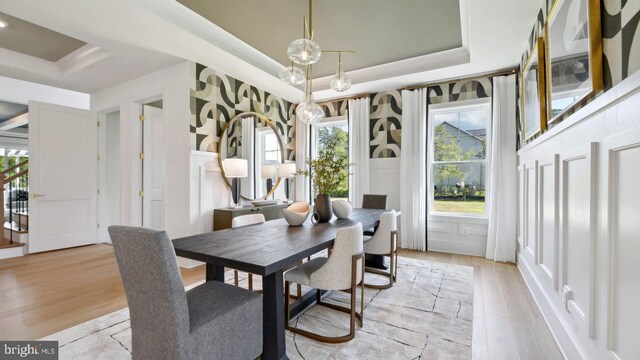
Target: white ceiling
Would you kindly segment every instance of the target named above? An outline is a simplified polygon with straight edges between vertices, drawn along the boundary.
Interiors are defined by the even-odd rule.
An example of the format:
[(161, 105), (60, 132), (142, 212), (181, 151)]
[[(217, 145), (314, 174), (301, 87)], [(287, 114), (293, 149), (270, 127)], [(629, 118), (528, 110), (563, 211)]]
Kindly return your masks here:
[[(343, 56), (345, 69), (360, 69), (461, 47), (462, 41), (460, 22), (460, 9), (458, 1), (427, 0), (323, 0), (313, 3), (314, 41), (326, 50), (353, 50), (357, 53)], [(212, 22), (284, 66), (291, 65), (286, 50), (290, 42), (302, 37), (303, 15), (308, 13), (308, 2), (303, 0), (271, 0), (267, 1), (251, 0), (176, 0), (191, 10)], [(318, 78), (336, 73), (337, 55), (323, 54), (322, 59), (313, 66), (313, 74)]]
[[(301, 90), (281, 83), (277, 77), (282, 64), (232, 35), (174, 0), (56, 0), (56, 6), (43, 6), (39, 0), (0, 0), (0, 11), (88, 43), (71, 58), (66, 57), (55, 63), (45, 63), (17, 58), (15, 53), (0, 48), (0, 75), (48, 84), (78, 91), (93, 92), (119, 82), (164, 68), (185, 59), (202, 63), (243, 81), (248, 82), (291, 101), (298, 101), (302, 95)], [(346, 95), (396, 88), (418, 83), (452, 78), (491, 71), (517, 65), (526, 45), (528, 36), (541, 4), (538, 0), (459, 0), (461, 37), (461, 46), (456, 48), (348, 72), (355, 82), (347, 93), (338, 93), (328, 88), (329, 77), (321, 77), (314, 82), (317, 100), (334, 98)], [(321, 6), (318, 0), (314, 6)]]

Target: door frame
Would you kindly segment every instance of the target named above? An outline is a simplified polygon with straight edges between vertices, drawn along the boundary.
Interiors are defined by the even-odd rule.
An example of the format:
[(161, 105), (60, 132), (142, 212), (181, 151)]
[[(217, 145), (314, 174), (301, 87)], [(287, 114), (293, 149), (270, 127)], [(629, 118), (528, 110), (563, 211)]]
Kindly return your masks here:
[[(116, 111), (120, 111), (120, 170), (121, 222), (117, 225), (142, 226), (142, 202), (139, 193), (142, 189), (142, 168), (139, 155), (142, 151), (142, 128), (139, 116), (142, 112), (143, 105), (160, 99), (166, 104), (164, 89), (162, 91), (152, 90), (145, 94), (139, 94), (136, 101), (115, 101), (94, 109), (98, 114), (98, 119), (101, 124), (105, 123), (107, 114)], [(101, 190), (97, 200), (99, 231), (98, 241), (104, 243), (110, 243), (107, 231), (108, 223), (106, 212), (105, 198), (108, 194), (101, 189), (106, 189), (106, 162), (98, 161), (98, 188)], [(102, 160), (106, 157), (106, 126), (97, 127), (98, 135), (98, 154)], [(163, 117), (165, 127), (167, 119)]]

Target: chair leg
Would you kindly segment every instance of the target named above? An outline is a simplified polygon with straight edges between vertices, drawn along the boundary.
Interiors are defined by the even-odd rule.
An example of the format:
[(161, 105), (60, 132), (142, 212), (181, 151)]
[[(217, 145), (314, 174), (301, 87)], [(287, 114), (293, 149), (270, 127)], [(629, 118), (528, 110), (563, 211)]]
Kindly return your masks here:
[(249, 290), (253, 291), (253, 276), (250, 272), (248, 275), (248, 286)]
[(361, 309), (360, 313), (361, 317), (360, 323), (361, 327), (363, 326), (364, 318), (364, 291), (365, 285), (364, 281), (365, 267), (365, 262), (363, 258), (362, 263), (362, 269), (360, 285), (361, 287)]
[(237, 288), (239, 285), (239, 274), (237, 270), (234, 270), (234, 284)]
[(350, 329), (349, 336), (353, 338), (355, 335), (355, 327), (356, 299), (356, 287), (355, 283), (353, 283), (351, 289), (351, 298), (350, 319)]
[(297, 284), (297, 294), (298, 298), (301, 298), (302, 296), (302, 291), (301, 284)]
[(387, 289), (392, 287), (394, 283), (394, 262), (393, 253), (389, 254), (383, 254), (383, 256), (390, 256), (390, 263), (388, 271), (383, 271), (376, 269), (366, 268), (365, 272), (374, 274), (383, 275), (389, 278), (389, 283), (382, 285), (377, 285), (364, 283), (365, 287), (376, 289)]
[(290, 287), (290, 283), (289, 281), (285, 281), (285, 308), (285, 329), (289, 329), (289, 303)]

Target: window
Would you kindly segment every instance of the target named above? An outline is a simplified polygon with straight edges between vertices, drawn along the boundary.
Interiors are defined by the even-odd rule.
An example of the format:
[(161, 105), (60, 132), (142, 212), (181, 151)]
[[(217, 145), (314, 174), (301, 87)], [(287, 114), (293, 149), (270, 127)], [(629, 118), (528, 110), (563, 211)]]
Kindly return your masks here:
[[(326, 118), (320, 123), (312, 127), (311, 156), (316, 159), (320, 153), (328, 148), (331, 144), (336, 156), (341, 156), (349, 158), (349, 148), (348, 121), (346, 116), (340, 117)], [(329, 195), (334, 199), (341, 199), (348, 200), (349, 194), (349, 181), (347, 176), (343, 182)], [(349, 169), (345, 167), (344, 172), (348, 173)], [(310, 195), (314, 197), (315, 193)]]
[(484, 99), (480, 101), (474, 101), (470, 104), (463, 105), (459, 102), (440, 107), (432, 106), (430, 110), (430, 120), (433, 124), (432, 145), (432, 166), (430, 170), (432, 185), (431, 190), (430, 213), (477, 215), (484, 215), (486, 211), (485, 200), (487, 139), (490, 114), (490, 101)]
[(253, 173), (258, 175), (256, 178), (257, 180), (255, 184), (256, 188), (256, 194), (268, 194), (267, 181), (259, 181), (260, 179), (261, 169), (263, 165), (279, 164), (281, 159), (281, 152), (278, 141), (277, 136), (274, 132), (271, 127), (266, 126), (264, 127), (256, 128), (255, 133), (256, 139), (255, 141), (256, 145), (255, 160)]

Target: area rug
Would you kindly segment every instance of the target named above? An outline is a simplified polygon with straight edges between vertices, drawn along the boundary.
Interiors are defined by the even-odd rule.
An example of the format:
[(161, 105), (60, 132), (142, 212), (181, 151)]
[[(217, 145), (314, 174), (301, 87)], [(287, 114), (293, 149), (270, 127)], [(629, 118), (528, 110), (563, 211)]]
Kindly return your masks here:
[[(287, 355), (292, 359), (471, 359), (473, 304), (473, 267), (447, 264), (400, 257), (398, 265), (398, 280), (392, 288), (383, 290), (365, 289), (364, 327), (357, 329), (355, 338), (348, 343), (338, 344), (324, 344), (287, 331), (286, 337)], [(131, 332), (128, 309), (124, 309), (48, 336), (43, 340), (58, 340), (60, 345), (59, 353), (60, 359), (131, 359)], [(348, 333), (349, 319), (347, 315), (318, 305), (309, 308), (291, 322), (295, 326), (329, 336), (338, 336)], [(349, 294), (341, 292), (330, 292), (326, 298), (327, 302), (335, 302), (344, 305), (349, 304)], [(366, 273), (366, 283), (384, 283), (386, 279), (380, 276)], [(226, 282), (233, 282), (233, 274), (229, 271), (226, 275)], [(260, 288), (260, 277), (254, 277), (255, 288)], [(247, 279), (242, 276), (241, 283), (246, 283)]]

